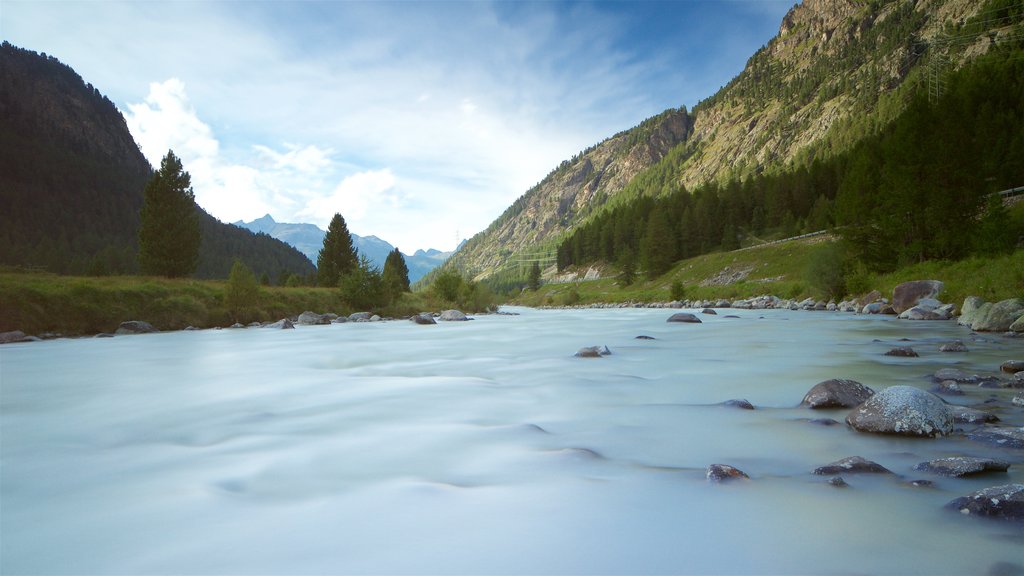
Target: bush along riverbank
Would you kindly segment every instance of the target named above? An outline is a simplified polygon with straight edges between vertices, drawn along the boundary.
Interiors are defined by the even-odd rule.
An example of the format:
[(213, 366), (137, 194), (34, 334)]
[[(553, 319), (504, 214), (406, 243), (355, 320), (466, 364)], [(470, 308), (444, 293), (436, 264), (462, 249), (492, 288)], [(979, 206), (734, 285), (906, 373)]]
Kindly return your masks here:
[(339, 289), (308, 287), (259, 287), (254, 304), (243, 309), (230, 306), (226, 298), (228, 282), (131, 276), (113, 277), (74, 277), (43, 273), (19, 272), (0, 272), (0, 343), (9, 343), (26, 339), (109, 334), (120, 330), (125, 333), (159, 331), (272, 324), (283, 319), (301, 325), (300, 316), (307, 311), (317, 311), (320, 321), (347, 318), (356, 313), (364, 313), (367, 318), (409, 318), (425, 310), (444, 310), (459, 307), (469, 312), (485, 311), (490, 305), (489, 301), (446, 301), (428, 293), (405, 293), (391, 305), (368, 311), (348, 309)]

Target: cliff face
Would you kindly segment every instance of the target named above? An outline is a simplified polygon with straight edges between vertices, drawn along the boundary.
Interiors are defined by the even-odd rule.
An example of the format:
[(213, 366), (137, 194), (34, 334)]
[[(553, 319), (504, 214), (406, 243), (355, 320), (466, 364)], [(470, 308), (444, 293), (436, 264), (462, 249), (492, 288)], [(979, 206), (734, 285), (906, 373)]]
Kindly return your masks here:
[(661, 160), (669, 151), (687, 140), (692, 128), (690, 117), (685, 109), (667, 111), (646, 121), (637, 127), (620, 133), (564, 162), (541, 182), (520, 198), (484, 231), (467, 241), (452, 258), (455, 265), (478, 277), (485, 277), (507, 262), (512, 255), (523, 253), (547, 241), (555, 239), (581, 221), (622, 190), (637, 174)]

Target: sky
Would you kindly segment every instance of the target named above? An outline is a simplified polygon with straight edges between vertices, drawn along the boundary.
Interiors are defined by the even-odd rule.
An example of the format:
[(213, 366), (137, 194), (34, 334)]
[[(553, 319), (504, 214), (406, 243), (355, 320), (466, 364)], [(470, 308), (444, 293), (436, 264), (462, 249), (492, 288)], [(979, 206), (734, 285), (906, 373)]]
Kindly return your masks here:
[(599, 2), (517, 1), (293, 1), (156, 2), (1, 0), (0, 36), (12, 44), (59, 58), (116, 104), (145, 157), (156, 167), (169, 148), (184, 161), (199, 205), (224, 222), (250, 221), (269, 213), (278, 222), (311, 222), (325, 229), (334, 213), (341, 213), (352, 233), (377, 236), (409, 253), (421, 248), (452, 249), (491, 223), (514, 201), (559, 164), (580, 151), (669, 108), (692, 107), (739, 74), (749, 57), (775, 35), (793, 0), (683, 0)]

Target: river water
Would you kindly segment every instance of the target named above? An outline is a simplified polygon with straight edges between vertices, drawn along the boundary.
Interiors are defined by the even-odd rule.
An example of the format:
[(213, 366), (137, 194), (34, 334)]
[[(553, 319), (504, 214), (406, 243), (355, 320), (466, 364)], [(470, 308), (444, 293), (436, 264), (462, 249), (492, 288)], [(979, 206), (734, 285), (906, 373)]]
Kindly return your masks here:
[[(948, 501), (987, 486), (1024, 481), (1023, 451), (995, 450), (959, 437), (919, 440), (860, 434), (845, 427), (813, 425), (806, 418), (844, 418), (847, 411), (814, 411), (796, 407), (810, 386), (831, 377), (853, 378), (877, 390), (897, 383), (929, 387), (925, 376), (947, 365), (991, 374), (1004, 359), (1024, 357), (1024, 341), (988, 335), (979, 341), (953, 322), (914, 322), (846, 314), (779, 311), (722, 311), (698, 324), (667, 324), (668, 309), (546, 311), (517, 308), (518, 316), (497, 315), (433, 326), (394, 322), (303, 327), (293, 330), (219, 330), (5, 345), (0, 350), (0, 571), (4, 574), (630, 574), (653, 573), (799, 574), (979, 574), (998, 562), (1024, 563), (1024, 535), (1020, 525), (963, 516), (942, 507)], [(919, 462), (942, 456), (994, 454), (1014, 462), (1008, 473), (977, 479), (944, 479), (911, 470)], [(900, 476), (845, 476), (850, 488), (834, 488), (812, 469), (853, 454), (877, 461)], [(728, 463), (749, 473), (752, 480), (710, 485), (703, 474), (711, 463)], [(597, 360), (572, 357), (578, 347), (607, 344), (613, 354)], [(882, 356), (905, 337), (921, 358)], [(976, 390), (951, 402), (975, 404), (1004, 391)], [(968, 354), (938, 353), (940, 342), (963, 338)], [(753, 412), (717, 404), (743, 397), (758, 407)], [(933, 488), (912, 488), (907, 479), (934, 479)], [(1003, 418), (1020, 427), (1020, 410)]]

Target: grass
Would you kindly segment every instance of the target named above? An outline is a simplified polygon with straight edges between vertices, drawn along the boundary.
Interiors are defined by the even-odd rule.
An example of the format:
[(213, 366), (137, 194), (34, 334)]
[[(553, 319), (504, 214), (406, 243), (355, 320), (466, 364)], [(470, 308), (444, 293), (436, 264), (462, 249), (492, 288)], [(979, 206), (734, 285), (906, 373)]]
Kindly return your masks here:
[[(620, 287), (614, 278), (559, 284), (545, 284), (536, 292), (525, 292), (512, 300), (516, 303), (529, 306), (637, 302), (669, 302), (671, 284), (677, 280), (685, 286), (685, 299), (695, 300), (744, 298), (770, 294), (783, 298), (800, 299), (808, 297), (823, 298), (805, 278), (813, 254), (826, 239), (816, 237), (739, 251), (712, 253), (681, 261), (668, 274), (652, 280), (638, 277), (632, 286)], [(905, 267), (889, 274), (869, 274), (861, 280), (867, 286), (863, 293), (846, 295), (853, 298), (874, 289), (889, 297), (896, 285), (910, 280), (935, 279), (945, 282), (945, 289), (939, 296), (940, 300), (960, 305), (967, 296), (979, 296), (990, 301), (1024, 296), (1024, 249), (1017, 249), (1013, 254), (988, 257), (974, 257), (957, 262), (933, 261)], [(700, 286), (703, 282), (721, 273), (727, 266), (730, 271), (749, 271), (745, 279), (726, 285)], [(615, 274), (610, 268), (605, 274)]]
[[(355, 311), (345, 309), (338, 289), (303, 287), (261, 287), (258, 305), (238, 317), (233, 317), (223, 303), (227, 282), (130, 276), (106, 277), (75, 277), (36, 272), (0, 271), (0, 331), (20, 330), (29, 334), (55, 333), (77, 335), (112, 332), (125, 320), (144, 320), (163, 330), (181, 329), (188, 326), (203, 327), (228, 326), (235, 322), (268, 321), (295, 316), (306, 310), (346, 314)], [(383, 316), (402, 317), (424, 310), (441, 309), (441, 305), (425, 294), (405, 294), (398, 302), (374, 311)]]

